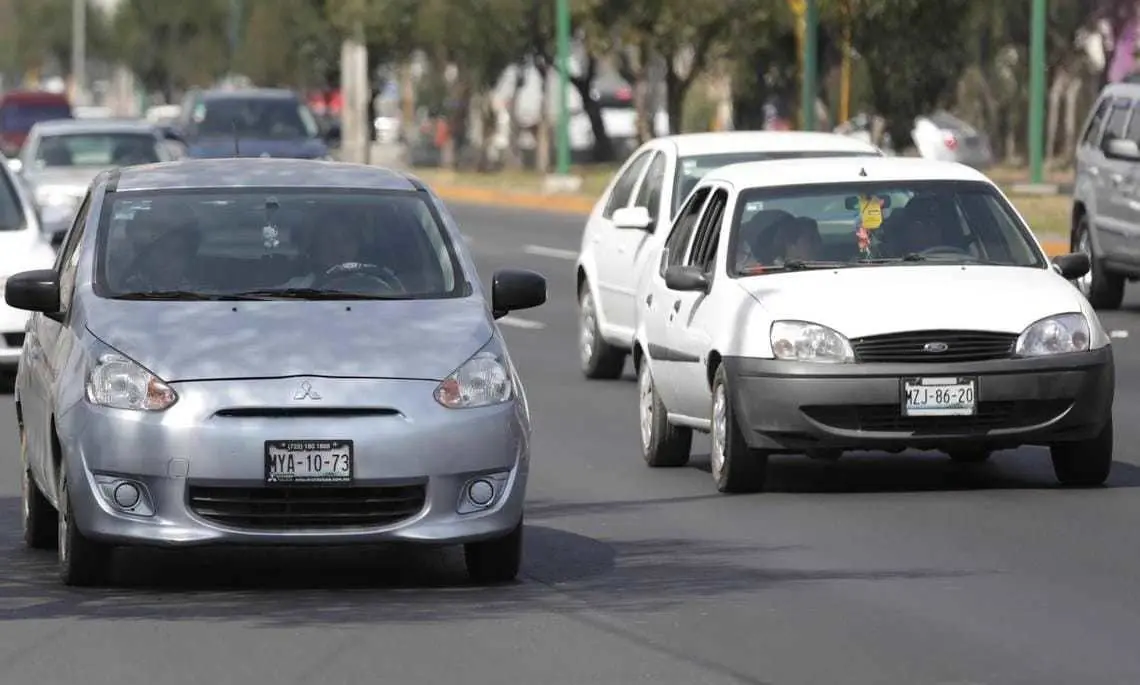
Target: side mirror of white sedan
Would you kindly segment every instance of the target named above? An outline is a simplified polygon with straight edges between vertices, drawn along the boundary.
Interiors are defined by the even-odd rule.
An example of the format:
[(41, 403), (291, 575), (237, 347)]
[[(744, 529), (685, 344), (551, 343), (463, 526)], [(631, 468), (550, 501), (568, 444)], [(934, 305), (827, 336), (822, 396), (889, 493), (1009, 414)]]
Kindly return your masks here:
[(618, 228), (623, 229), (643, 230), (646, 231), (651, 230), (654, 222), (647, 208), (643, 207), (624, 207), (614, 211), (612, 218), (613, 225)]

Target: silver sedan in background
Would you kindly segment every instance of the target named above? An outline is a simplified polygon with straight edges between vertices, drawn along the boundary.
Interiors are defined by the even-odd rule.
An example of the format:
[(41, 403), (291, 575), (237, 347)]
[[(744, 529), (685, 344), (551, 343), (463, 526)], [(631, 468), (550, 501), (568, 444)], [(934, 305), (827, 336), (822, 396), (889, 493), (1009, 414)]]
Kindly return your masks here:
[(19, 156), (9, 161), (11, 168), (19, 173), (32, 191), (42, 219), (43, 229), (53, 244), (58, 245), (69, 227), (90, 184), (98, 173), (112, 167), (172, 161), (183, 156), (177, 142), (172, 140), (156, 125), (140, 120), (94, 119), (73, 119), (42, 122), (33, 126)]
[(62, 582), (91, 585), (106, 580), (112, 546), (153, 545), (170, 547), (219, 544), (318, 545), (389, 542), (464, 544), (468, 574), (478, 582), (510, 581), (520, 568), (524, 497), (530, 457), (530, 422), (525, 393), (495, 320), (508, 312), (545, 303), (546, 280), (532, 271), (496, 271), (490, 293), (485, 292), (453, 219), (441, 201), (418, 180), (382, 168), (277, 158), (183, 161), (107, 171), (95, 178), (53, 269), (18, 273), (7, 282), (6, 302), (32, 313), (15, 388), (22, 458), (24, 541), (33, 548), (57, 547)]

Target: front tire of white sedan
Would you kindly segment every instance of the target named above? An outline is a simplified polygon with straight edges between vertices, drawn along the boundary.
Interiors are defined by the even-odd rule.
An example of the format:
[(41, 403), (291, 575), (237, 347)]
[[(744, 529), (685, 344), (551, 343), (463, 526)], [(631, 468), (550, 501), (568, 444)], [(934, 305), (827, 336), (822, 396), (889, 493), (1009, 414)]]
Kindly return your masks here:
[(581, 287), (579, 295), (579, 328), (578, 343), (581, 368), (586, 378), (612, 380), (620, 378), (625, 366), (626, 351), (608, 344), (601, 336), (598, 326), (596, 305), (589, 285), (584, 282)]
[(647, 465), (654, 468), (669, 467), (681, 467), (688, 463), (691, 455), (692, 433), (691, 429), (670, 424), (667, 417), (667, 410), (655, 388), (648, 360), (643, 359), (640, 364), (638, 374), (639, 396), (639, 418), (641, 443), (643, 458)]
[(763, 491), (766, 483), (768, 456), (766, 452), (750, 448), (739, 426), (728, 385), (724, 367), (720, 366), (716, 372), (713, 383), (711, 446), (710, 458), (711, 472), (718, 490), (723, 493), (751, 493)]
[(44, 550), (54, 548), (57, 543), (58, 516), (55, 510), (36, 484), (26, 460), (26, 434), (22, 426), (20, 430), (22, 481), (21, 486), (22, 526), (24, 542), (28, 548)]
[(111, 548), (104, 544), (91, 540), (82, 534), (75, 523), (70, 492), (67, 482), (66, 470), (61, 464), (59, 480), (58, 543), (58, 567), (60, 579), (67, 586), (97, 586), (105, 581), (111, 558)]
[(503, 537), (472, 543), (464, 545), (465, 563), (469, 579), (478, 584), (498, 584), (510, 582), (516, 579), (521, 569), (523, 524), (521, 520), (516, 528)]
[(1113, 459), (1114, 443), (1113, 419), (1109, 418), (1101, 432), (1093, 438), (1084, 441), (1059, 443), (1052, 445), (1050, 450), (1056, 478), (1062, 485), (1072, 487), (1096, 487), (1102, 485), (1109, 476)]

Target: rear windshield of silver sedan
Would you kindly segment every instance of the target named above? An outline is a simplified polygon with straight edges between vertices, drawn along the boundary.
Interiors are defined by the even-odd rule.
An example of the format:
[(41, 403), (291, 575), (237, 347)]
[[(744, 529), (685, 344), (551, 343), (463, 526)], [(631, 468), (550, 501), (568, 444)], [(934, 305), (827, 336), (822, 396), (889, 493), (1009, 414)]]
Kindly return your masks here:
[(345, 297), (412, 299), (458, 297), (467, 294), (467, 283), (447, 232), (421, 192), (326, 189), (229, 188), (109, 193), (103, 208), (96, 245), (96, 292), (100, 297), (150, 299), (205, 299), (245, 296), (315, 299)]

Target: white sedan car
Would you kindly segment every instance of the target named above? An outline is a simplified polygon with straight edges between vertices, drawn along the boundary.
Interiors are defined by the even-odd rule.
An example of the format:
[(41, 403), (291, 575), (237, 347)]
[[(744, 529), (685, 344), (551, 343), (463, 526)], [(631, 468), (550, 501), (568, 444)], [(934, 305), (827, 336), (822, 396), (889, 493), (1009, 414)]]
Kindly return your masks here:
[(646, 143), (630, 156), (597, 202), (586, 223), (577, 264), (577, 283), (579, 299), (579, 348), (581, 368), (587, 378), (618, 378), (623, 371), (626, 357), (632, 347), (637, 309), (635, 295), (651, 254), (658, 250), (679, 206), (702, 177), (712, 170), (728, 164), (764, 160), (843, 156), (882, 156), (882, 152), (871, 144), (843, 136), (828, 133), (767, 131), (704, 133), (660, 137)]
[(769, 454), (798, 453), (832, 459), (852, 450), (936, 449), (961, 462), (982, 462), (995, 450), (1035, 444), (1049, 446), (1056, 477), (1065, 485), (1095, 486), (1108, 478), (1113, 454), (1114, 367), (1110, 341), (1090, 304), (1070, 282), (1087, 272), (1090, 262), (1082, 253), (1048, 259), (1024, 221), (998, 188), (980, 173), (961, 164), (906, 158), (867, 158), (752, 163), (724, 167), (704, 177), (682, 208), (640, 292), (633, 360), (639, 373), (641, 438), (644, 458), (653, 467), (688, 463), (692, 430), (712, 433), (711, 471), (720, 492), (763, 490)]

